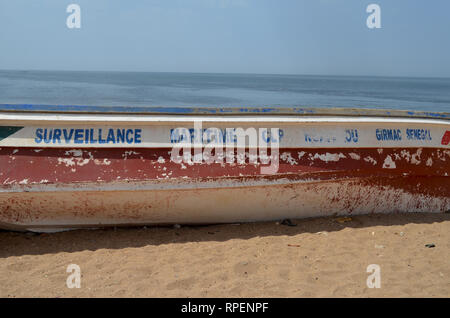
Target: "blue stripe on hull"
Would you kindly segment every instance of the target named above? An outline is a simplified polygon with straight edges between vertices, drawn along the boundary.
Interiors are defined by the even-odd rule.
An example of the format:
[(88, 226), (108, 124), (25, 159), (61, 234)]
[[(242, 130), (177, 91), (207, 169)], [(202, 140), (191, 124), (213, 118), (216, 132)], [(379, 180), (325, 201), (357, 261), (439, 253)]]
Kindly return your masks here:
[(182, 114), (189, 115), (217, 115), (221, 114), (226, 115), (263, 114), (272, 115), (327, 115), (331, 116), (335, 115), (348, 116), (375, 116), (398, 117), (410, 117), (425, 118), (446, 119), (450, 119), (450, 113), (438, 112), (414, 111), (392, 110), (373, 109), (337, 108), (312, 108), (292, 107), (288, 108), (258, 107), (182, 107), (160, 106), (151, 106), (147, 107), (139, 106), (93, 106), (71, 105), (47, 105), (25, 104), (0, 104), (0, 111), (29, 112), (71, 113), (95, 113), (144, 114), (169, 114), (178, 115)]

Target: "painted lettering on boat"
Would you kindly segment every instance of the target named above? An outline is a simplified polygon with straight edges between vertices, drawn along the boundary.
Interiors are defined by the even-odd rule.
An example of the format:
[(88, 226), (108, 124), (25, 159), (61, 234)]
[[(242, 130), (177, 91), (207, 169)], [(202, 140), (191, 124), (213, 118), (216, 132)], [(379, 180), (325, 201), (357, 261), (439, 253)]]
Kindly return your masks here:
[(332, 143), (336, 142), (337, 138), (335, 136), (329, 135), (315, 135), (306, 133), (304, 134), (305, 142), (308, 143)]
[(358, 134), (358, 130), (356, 129), (347, 129), (345, 132), (346, 135), (345, 140), (348, 143), (355, 142), (356, 144), (359, 140)]
[(142, 129), (108, 129), (102, 130), (101, 128), (79, 129), (64, 129), (54, 128), (50, 129), (44, 128), (37, 128), (35, 132), (35, 141), (38, 145), (43, 142), (47, 144), (59, 144), (63, 143), (70, 144), (70, 143), (81, 144), (138, 144), (142, 142)]
[(431, 133), (430, 129), (406, 129), (406, 136), (408, 140), (432, 140)]
[(376, 129), (376, 136), (377, 140), (382, 141), (398, 141), (402, 140), (402, 136), (401, 131), (400, 129)]
[[(220, 133), (219, 138), (223, 143), (236, 142), (238, 141), (238, 137), (236, 133), (236, 128), (228, 128), (224, 129), (212, 128), (205, 128), (200, 130), (192, 128), (188, 128), (189, 134), (191, 139), (190, 142), (193, 143), (196, 141), (201, 142), (211, 143), (216, 136), (214, 132), (219, 131)], [(261, 135), (262, 141), (275, 143), (280, 142), (284, 135), (284, 130), (279, 129), (279, 138), (271, 135), (271, 129), (262, 130)], [(183, 141), (184, 136), (186, 136), (185, 132), (183, 128), (175, 128), (170, 130), (170, 143), (179, 143)], [(195, 139), (198, 138), (199, 140)]]

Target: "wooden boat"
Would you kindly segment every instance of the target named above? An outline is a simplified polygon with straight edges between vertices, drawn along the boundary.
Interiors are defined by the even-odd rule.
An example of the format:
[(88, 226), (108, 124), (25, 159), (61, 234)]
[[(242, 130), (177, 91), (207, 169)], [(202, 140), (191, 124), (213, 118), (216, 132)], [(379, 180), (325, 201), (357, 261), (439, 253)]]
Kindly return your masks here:
[[(69, 228), (155, 224), (196, 224), (269, 220), (334, 215), (347, 215), (367, 213), (421, 212), (446, 212), (450, 210), (450, 113), (394, 111), (358, 109), (251, 108), (119, 107), (19, 105), (0, 105), (0, 228), (41, 231)], [(213, 162), (201, 154), (210, 140), (204, 136), (208, 130), (223, 132), (223, 142), (230, 143), (228, 132), (239, 128), (248, 133), (258, 132), (258, 147), (250, 143), (225, 152), (225, 156), (236, 154), (235, 161), (221, 160), (217, 155)], [(197, 148), (182, 149), (181, 154), (194, 154), (190, 161), (177, 161), (173, 158), (174, 148), (188, 141), (181, 132), (188, 130), (200, 141), (200, 157), (195, 157)], [(267, 157), (273, 161), (262, 161), (264, 145), (269, 146)], [(211, 155), (220, 154), (220, 141), (213, 138), (217, 143)], [(276, 169), (265, 169), (278, 159)]]

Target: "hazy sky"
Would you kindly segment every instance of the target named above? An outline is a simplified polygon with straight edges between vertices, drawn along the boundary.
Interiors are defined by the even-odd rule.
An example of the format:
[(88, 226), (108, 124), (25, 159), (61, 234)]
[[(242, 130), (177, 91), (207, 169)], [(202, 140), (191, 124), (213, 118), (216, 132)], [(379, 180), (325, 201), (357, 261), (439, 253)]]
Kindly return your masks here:
[[(271, 0), (0, 0), (0, 69), (99, 70), (138, 71), (199, 72), (356, 75), (419, 76), (450, 77), (450, 0), (442, 0)], [(68, 29), (66, 8), (71, 2), (81, 6), (81, 29)], [(366, 8), (371, 2), (381, 6), (381, 29), (368, 29)]]

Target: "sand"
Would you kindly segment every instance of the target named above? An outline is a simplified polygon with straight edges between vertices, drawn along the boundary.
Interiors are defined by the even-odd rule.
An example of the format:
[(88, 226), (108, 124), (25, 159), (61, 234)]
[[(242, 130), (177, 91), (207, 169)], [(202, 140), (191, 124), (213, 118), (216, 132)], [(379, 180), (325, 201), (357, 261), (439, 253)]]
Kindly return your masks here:
[[(280, 225), (274, 222), (233, 225), (217, 225), (197, 227), (127, 228), (73, 231), (47, 234), (0, 232), (0, 297), (7, 297), (450, 297), (450, 214), (395, 214), (383, 215), (353, 216), (349, 219), (324, 218), (292, 220), (297, 226)], [(66, 285), (68, 264), (80, 265), (81, 273), (81, 288), (69, 289)], [(379, 264), (381, 273), (381, 288), (368, 288), (366, 282), (369, 275), (366, 271), (369, 264)]]

